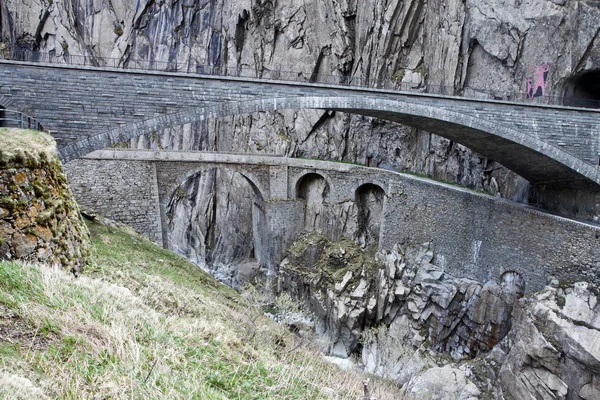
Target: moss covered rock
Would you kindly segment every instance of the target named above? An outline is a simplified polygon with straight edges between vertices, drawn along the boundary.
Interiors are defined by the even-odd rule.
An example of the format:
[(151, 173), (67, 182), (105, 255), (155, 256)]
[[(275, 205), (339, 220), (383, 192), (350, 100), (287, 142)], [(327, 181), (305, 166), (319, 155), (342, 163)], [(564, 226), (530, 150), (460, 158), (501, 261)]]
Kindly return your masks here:
[(43, 263), (78, 273), (83, 265), (87, 263), (90, 251), (89, 234), (85, 225), (81, 219), (78, 206), (69, 189), (66, 178), (56, 152), (56, 145), (52, 137), (42, 132), (2, 128), (0, 132), (0, 260), (21, 259), (26, 261)]

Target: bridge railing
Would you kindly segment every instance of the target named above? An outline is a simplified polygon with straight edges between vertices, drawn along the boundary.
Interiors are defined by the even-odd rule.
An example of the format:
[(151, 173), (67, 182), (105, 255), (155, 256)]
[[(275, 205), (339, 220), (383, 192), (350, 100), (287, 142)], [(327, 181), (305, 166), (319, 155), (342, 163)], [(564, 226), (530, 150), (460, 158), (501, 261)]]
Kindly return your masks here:
[(0, 109), (0, 127), (4, 127), (26, 129), (31, 129), (40, 131), (44, 131), (43, 127), (36, 119), (21, 112), (12, 110), (4, 109)]
[(129, 58), (102, 58), (85, 55), (74, 55), (66, 53), (57, 56), (54, 52), (45, 53), (26, 50), (14, 50), (11, 55), (12, 60), (19, 61), (99, 67), (134, 70), (174, 72), (191, 74), (260, 79), (338, 85), (365, 88), (374, 88), (392, 91), (413, 92), (478, 99), (491, 99), (539, 104), (558, 105), (577, 107), (600, 108), (600, 100), (581, 98), (569, 98), (561, 96), (537, 95), (529, 95), (524, 92), (501, 91), (469, 87), (457, 88), (453, 86), (433, 85), (420, 83), (402, 82), (400, 78), (376, 79), (347, 75), (329, 75), (306, 71), (269, 70), (265, 68), (260, 70), (250, 67), (231, 67), (223, 65), (193, 65), (189, 63), (181, 63), (176, 60), (169, 61), (141, 60), (136, 60)]

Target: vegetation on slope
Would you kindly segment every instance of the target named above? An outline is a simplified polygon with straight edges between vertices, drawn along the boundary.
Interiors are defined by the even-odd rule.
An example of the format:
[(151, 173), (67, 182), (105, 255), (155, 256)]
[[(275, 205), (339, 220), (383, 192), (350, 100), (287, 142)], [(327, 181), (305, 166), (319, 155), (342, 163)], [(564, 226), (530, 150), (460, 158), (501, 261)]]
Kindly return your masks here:
[[(121, 398), (260, 399), (362, 399), (364, 375), (342, 371), (325, 361), (294, 334), (263, 316), (261, 312), (231, 289), (216, 282), (207, 274), (181, 257), (165, 251), (143, 238), (125, 230), (92, 222), (88, 224), (92, 235), (94, 251), (91, 265), (80, 278), (52, 269), (10, 262), (0, 263), (0, 398), (117, 399)], [(396, 390), (378, 381), (372, 394), (380, 400), (398, 398)]]

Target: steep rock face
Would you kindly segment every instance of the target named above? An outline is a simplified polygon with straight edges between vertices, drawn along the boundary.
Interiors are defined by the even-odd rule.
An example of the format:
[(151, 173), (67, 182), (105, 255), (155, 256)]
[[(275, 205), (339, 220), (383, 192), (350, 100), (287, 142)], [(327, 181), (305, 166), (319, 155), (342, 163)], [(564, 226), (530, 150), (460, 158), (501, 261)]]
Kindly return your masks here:
[(0, 260), (20, 259), (31, 262), (38, 262), (79, 273), (83, 265), (89, 262), (89, 233), (79, 214), (79, 208), (68, 187), (65, 175), (56, 153), (56, 144), (50, 136), (39, 132), (12, 129), (8, 130), (4, 128), (0, 132), (0, 194)]
[(377, 262), (354, 243), (346, 239), (332, 243), (315, 232), (300, 237), (291, 248), (289, 255), (281, 264), (279, 272), (280, 289), (304, 300), (320, 319), (319, 331), (327, 341), (327, 354), (344, 357), (357, 350), (360, 337), (371, 327), (386, 326), (385, 331), (368, 336), (362, 343), (363, 362), (368, 370), (402, 381), (401, 372), (407, 360), (396, 354), (389, 354), (378, 345), (386, 338), (396, 338), (399, 345), (411, 344), (417, 348), (427, 340), (431, 348), (448, 353), (457, 360), (475, 356), (481, 352), (489, 350), (504, 337), (510, 328), (510, 315), (513, 303), (523, 292), (522, 282), (517, 274), (507, 274), (501, 284), (491, 281), (485, 284), (465, 279), (456, 279), (432, 263), (433, 255), (427, 244), (411, 246), (406, 249), (396, 248), (388, 254), (379, 254)]
[(550, 287), (533, 297), (519, 302), (514, 313), (514, 326), (507, 339), (512, 344), (500, 371), (500, 381), (506, 389), (514, 398), (525, 399), (533, 398), (554, 399), (583, 399), (588, 400), (600, 398), (600, 308), (598, 304), (598, 287), (582, 282), (566, 287)]
[[(169, 202), (167, 213), (169, 222), (169, 248), (185, 256), (190, 260), (208, 270), (219, 280), (237, 288), (258, 273), (257, 257), (260, 250), (255, 248), (261, 244), (255, 241), (253, 233), (253, 213), (260, 213), (260, 199), (249, 184), (240, 174), (230, 170), (213, 168), (197, 173), (186, 180), (174, 193)], [(229, 191), (225, 192), (219, 189), (220, 185), (226, 185)]]

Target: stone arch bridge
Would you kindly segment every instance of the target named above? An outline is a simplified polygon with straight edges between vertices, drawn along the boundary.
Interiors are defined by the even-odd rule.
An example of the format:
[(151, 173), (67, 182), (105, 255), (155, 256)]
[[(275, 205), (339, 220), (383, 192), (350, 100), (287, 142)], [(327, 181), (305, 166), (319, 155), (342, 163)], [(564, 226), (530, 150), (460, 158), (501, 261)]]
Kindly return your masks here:
[(2, 60), (0, 64), (0, 103), (32, 116), (53, 133), (59, 144), (60, 158), (66, 162), (107, 146), (162, 129), (210, 118), (270, 110), (307, 108), (336, 110), (389, 120), (426, 130), (464, 145), (483, 155), (496, 160), (536, 185), (546, 185), (551, 187), (599, 190), (600, 110), (503, 102), (405, 92), (394, 92), (338, 86), (162, 72), (140, 71), (8, 61)]
[[(541, 288), (551, 276), (563, 281), (587, 281), (600, 283), (597, 271), (600, 258), (600, 227), (555, 216), (524, 206), (462, 188), (406, 174), (342, 163), (268, 156), (166, 151), (109, 149), (98, 151), (66, 165), (72, 190), (80, 203), (91, 207), (112, 218), (130, 225), (169, 249), (167, 205), (177, 189), (187, 178), (201, 171), (216, 168), (222, 168), (239, 172), (254, 190), (253, 229), (255, 247), (261, 248), (255, 254), (261, 263), (273, 267), (281, 260), (292, 241), (306, 226), (307, 202), (302, 187), (309, 179), (318, 178), (328, 187), (325, 208), (347, 203), (359, 203), (361, 192), (375, 188), (383, 193), (381, 208), (366, 212), (373, 218), (378, 249), (390, 250), (397, 244), (430, 242), (435, 256), (434, 262), (456, 276), (486, 281), (492, 278), (498, 279), (507, 271), (518, 272), (524, 277), (528, 291)], [(334, 213), (323, 222), (323, 229), (332, 240), (344, 234), (338, 227), (345, 223)], [(360, 218), (360, 209), (355, 218)]]

